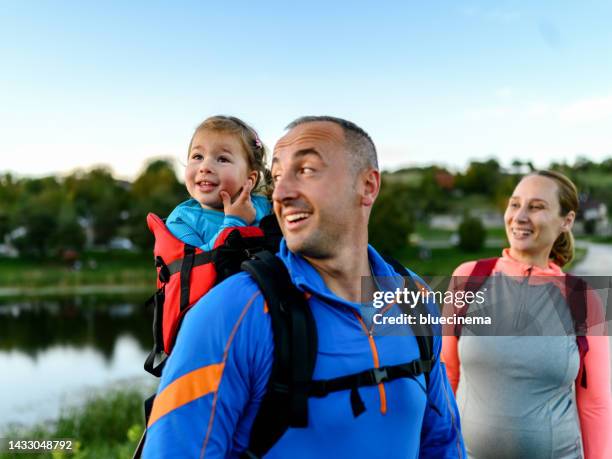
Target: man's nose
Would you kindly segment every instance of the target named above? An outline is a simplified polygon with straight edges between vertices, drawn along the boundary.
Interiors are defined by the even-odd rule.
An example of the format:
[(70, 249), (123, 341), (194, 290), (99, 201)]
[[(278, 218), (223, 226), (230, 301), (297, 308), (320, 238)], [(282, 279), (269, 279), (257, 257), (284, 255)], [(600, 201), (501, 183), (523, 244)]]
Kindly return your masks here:
[(289, 175), (282, 175), (276, 179), (272, 196), (273, 201), (283, 202), (289, 199), (294, 199), (298, 194), (296, 185)]

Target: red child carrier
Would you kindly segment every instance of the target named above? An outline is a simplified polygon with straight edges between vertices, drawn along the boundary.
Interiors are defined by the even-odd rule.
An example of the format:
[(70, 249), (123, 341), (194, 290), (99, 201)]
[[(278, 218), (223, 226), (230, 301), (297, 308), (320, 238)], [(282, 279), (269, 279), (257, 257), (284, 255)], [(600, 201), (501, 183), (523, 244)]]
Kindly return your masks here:
[(160, 376), (166, 359), (173, 347), (182, 319), (190, 308), (215, 285), (224, 279), (240, 271), (240, 264), (262, 250), (277, 251), (281, 235), (275, 217), (271, 215), (263, 218), (259, 227), (251, 226), (226, 228), (217, 238), (213, 250), (205, 251), (185, 243), (175, 237), (168, 229), (162, 219), (150, 212), (147, 217), (148, 227), (155, 237), (154, 254), (157, 273), (157, 291), (146, 303), (154, 305), (153, 329), (154, 347), (144, 363), (145, 370), (156, 376)]

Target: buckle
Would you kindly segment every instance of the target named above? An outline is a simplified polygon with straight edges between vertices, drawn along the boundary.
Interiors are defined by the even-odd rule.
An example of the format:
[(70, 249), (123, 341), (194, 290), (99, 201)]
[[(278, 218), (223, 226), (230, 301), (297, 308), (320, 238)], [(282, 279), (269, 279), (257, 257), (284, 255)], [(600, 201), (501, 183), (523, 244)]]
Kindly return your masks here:
[(425, 372), (424, 371), (423, 365), (421, 360), (415, 360), (410, 363), (410, 369), (414, 377), (415, 376), (419, 375)]
[(377, 368), (373, 369), (374, 380), (376, 384), (380, 384), (382, 382), (386, 381), (388, 377), (388, 375), (386, 367), (381, 367), (383, 368)]
[(248, 259), (255, 259), (255, 254), (262, 251), (262, 247), (256, 246), (254, 247), (248, 248), (244, 248), (243, 251), (247, 258)]

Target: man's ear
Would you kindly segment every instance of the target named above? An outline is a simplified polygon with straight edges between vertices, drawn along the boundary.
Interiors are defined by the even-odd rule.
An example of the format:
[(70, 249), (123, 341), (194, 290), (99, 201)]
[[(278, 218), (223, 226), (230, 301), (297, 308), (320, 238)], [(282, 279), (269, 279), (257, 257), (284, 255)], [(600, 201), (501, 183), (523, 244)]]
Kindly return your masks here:
[(366, 207), (370, 207), (373, 205), (380, 190), (381, 182), (381, 175), (379, 170), (371, 168), (368, 168), (360, 173), (359, 180), (360, 204)]

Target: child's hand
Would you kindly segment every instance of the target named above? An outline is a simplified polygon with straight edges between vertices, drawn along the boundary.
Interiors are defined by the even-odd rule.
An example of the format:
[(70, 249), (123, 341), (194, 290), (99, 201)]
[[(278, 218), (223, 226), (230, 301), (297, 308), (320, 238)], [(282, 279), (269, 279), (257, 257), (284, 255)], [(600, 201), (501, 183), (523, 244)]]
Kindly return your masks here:
[(233, 203), (231, 201), (231, 196), (224, 190), (220, 191), (220, 196), (223, 202), (224, 212), (227, 215), (235, 216), (243, 219), (248, 225), (252, 224), (256, 216), (256, 212), (251, 199), (250, 194), (254, 184), (252, 180), (248, 179), (241, 192)]

